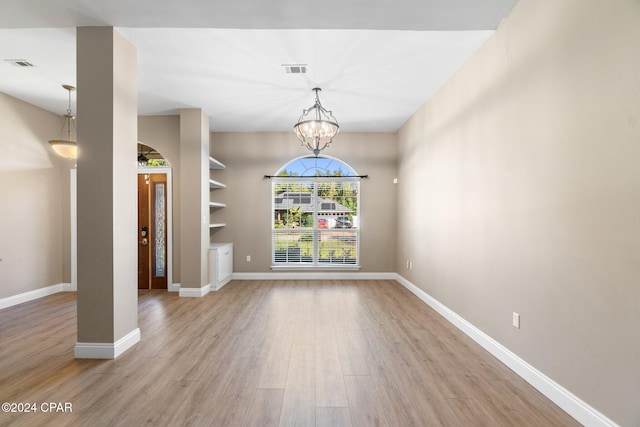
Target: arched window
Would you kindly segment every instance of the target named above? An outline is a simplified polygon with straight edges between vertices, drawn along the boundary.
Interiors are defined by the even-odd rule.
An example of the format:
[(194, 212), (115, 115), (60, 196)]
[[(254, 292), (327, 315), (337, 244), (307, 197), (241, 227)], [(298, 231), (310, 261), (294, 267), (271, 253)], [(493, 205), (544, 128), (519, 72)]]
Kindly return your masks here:
[(139, 168), (140, 167), (166, 167), (171, 166), (169, 162), (163, 157), (161, 153), (154, 148), (146, 145), (138, 141), (137, 148), (138, 153), (137, 158)]
[(303, 157), (292, 160), (280, 169), (272, 179), (272, 266), (276, 268), (280, 267), (357, 268), (359, 264), (359, 208), (360, 180), (355, 170), (336, 158), (324, 157)]

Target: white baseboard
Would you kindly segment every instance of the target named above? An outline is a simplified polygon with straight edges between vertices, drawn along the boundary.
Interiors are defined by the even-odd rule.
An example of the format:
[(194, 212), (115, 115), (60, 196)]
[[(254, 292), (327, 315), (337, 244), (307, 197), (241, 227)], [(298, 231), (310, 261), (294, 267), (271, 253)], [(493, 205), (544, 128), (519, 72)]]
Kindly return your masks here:
[(0, 299), (0, 309), (6, 308), (46, 296), (65, 291), (72, 291), (71, 283), (62, 283), (26, 292), (16, 295)]
[(137, 328), (128, 334), (114, 343), (82, 343), (78, 342), (75, 346), (74, 351), (74, 357), (77, 359), (114, 359), (140, 341), (140, 329)]
[(231, 275), (221, 282), (216, 285), (218, 286), (211, 286), (211, 291), (217, 291), (230, 282), (233, 278), (233, 276)]
[(312, 271), (291, 271), (287, 272), (275, 272), (253, 273), (232, 273), (232, 280), (350, 280), (397, 280), (397, 273), (375, 272), (368, 273), (362, 272), (322, 271), (324, 272)]
[(529, 364), (518, 356), (425, 292), (398, 274), (396, 274), (396, 280), (441, 315), (510, 368), (535, 388), (569, 414), (579, 422), (586, 426), (611, 427), (619, 427), (614, 422), (563, 387)]
[(209, 293), (211, 291), (211, 287), (208, 283), (206, 286), (199, 288), (186, 288), (180, 287), (179, 292), (179, 296), (182, 297), (202, 297)]
[(181, 286), (180, 283), (173, 283), (168, 286), (168, 291), (171, 292), (179, 292)]

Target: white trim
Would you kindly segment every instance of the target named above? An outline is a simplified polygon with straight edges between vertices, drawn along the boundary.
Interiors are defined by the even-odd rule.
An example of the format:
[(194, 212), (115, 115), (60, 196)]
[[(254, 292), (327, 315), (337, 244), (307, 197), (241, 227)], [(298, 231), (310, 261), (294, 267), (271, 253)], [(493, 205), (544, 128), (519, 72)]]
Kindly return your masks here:
[(74, 357), (77, 359), (114, 359), (140, 341), (140, 329), (136, 328), (128, 334), (114, 343), (77, 343), (74, 348)]
[[(286, 170), (286, 167), (295, 162), (301, 159), (306, 159), (313, 158), (312, 154), (307, 153), (307, 154), (295, 158), (289, 161), (278, 170), (275, 174), (272, 179), (274, 178), (278, 178), (277, 175), (284, 170)], [(336, 157), (331, 156), (324, 154), (317, 156), (317, 158), (323, 159), (329, 159), (341, 163), (345, 165), (356, 175), (358, 175), (358, 173), (352, 166), (348, 164), (344, 161)], [(310, 178), (308, 177), (304, 176), (300, 178)], [(344, 178), (343, 176), (339, 178)], [(313, 178), (315, 177), (310, 177)]]
[(303, 270), (312, 271), (357, 271), (361, 269), (361, 266), (358, 264), (349, 265), (345, 264), (332, 264), (328, 263), (327, 265), (319, 264), (314, 264), (308, 265), (298, 264), (300, 265), (290, 264), (272, 265), (270, 268), (275, 271), (299, 271)]
[(480, 330), (437, 300), (397, 273), (395, 279), (415, 295), (489, 352), (510, 368), (526, 381), (565, 411), (579, 422), (586, 426), (592, 426), (613, 427), (618, 425), (601, 413), (525, 361), (498, 342)]
[[(320, 260), (320, 231), (316, 222), (320, 216), (318, 202), (320, 198), (317, 184), (324, 181), (331, 182), (352, 182), (357, 183), (356, 206), (356, 215), (351, 215), (360, 221), (361, 213), (360, 184), (363, 176), (358, 175), (354, 168), (338, 158), (324, 155), (315, 156), (315, 160), (320, 159), (330, 160), (328, 166), (334, 162), (343, 165), (352, 171), (356, 176), (306, 176), (305, 172), (312, 168), (307, 168), (301, 176), (291, 177), (278, 177), (279, 174), (293, 164), (304, 160), (314, 159), (311, 155), (301, 156), (289, 161), (278, 170), (275, 175), (270, 177), (271, 181), (271, 208), (270, 215), (272, 219), (271, 230), (271, 248), (272, 270), (297, 268), (296, 264), (277, 264), (275, 259), (276, 253), (276, 233), (282, 233), (288, 229), (282, 228), (275, 228), (273, 221), (273, 216), (276, 209), (274, 196), (276, 185), (280, 183), (298, 182), (302, 181), (306, 182), (310, 181), (314, 182), (312, 195), (313, 205), (312, 219), (315, 225), (310, 229), (299, 229), (299, 233), (312, 231), (313, 237), (313, 245), (312, 262), (307, 265), (299, 265), (303, 268), (322, 269), (331, 267), (323, 264)], [(360, 270), (360, 264), (361, 232), (359, 227), (354, 227), (348, 230), (355, 232), (356, 250), (356, 265), (341, 264), (334, 267), (344, 270)], [(325, 169), (320, 167), (315, 163), (314, 169)], [(353, 210), (341, 213), (345, 215), (349, 212), (353, 214)]]
[(72, 285), (68, 283), (62, 283), (34, 290), (11, 296), (0, 299), (0, 309), (2, 309), (47, 296), (60, 292), (72, 291)]
[(217, 291), (221, 289), (221, 288), (232, 280), (233, 276), (234, 275), (228, 275), (227, 278), (220, 282), (218, 284), (216, 287), (212, 286), (210, 286), (211, 291)]
[(173, 167), (169, 166), (138, 166), (137, 168), (138, 174), (170, 174)]
[(168, 291), (171, 292), (179, 292), (181, 286), (180, 283), (173, 283), (168, 286)]
[(396, 280), (397, 276), (396, 273), (377, 272), (343, 272), (333, 271), (329, 272), (307, 271), (291, 271), (289, 272), (241, 273), (236, 272), (232, 274), (232, 280), (350, 280)]
[(70, 169), (70, 253), (71, 261), (70, 259), (71, 269), (71, 291), (77, 291), (77, 168)]
[(179, 292), (179, 296), (182, 297), (202, 297), (209, 293), (211, 291), (211, 287), (209, 283), (205, 286), (200, 288), (186, 288), (180, 287)]

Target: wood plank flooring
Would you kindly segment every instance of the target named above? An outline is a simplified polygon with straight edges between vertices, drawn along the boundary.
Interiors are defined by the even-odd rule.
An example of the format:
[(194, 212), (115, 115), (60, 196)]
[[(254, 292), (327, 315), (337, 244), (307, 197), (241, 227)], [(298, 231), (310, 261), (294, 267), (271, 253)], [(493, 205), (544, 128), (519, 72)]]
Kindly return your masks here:
[[(0, 311), (0, 402), (37, 403), (37, 413), (0, 413), (0, 426), (390, 426), (578, 426), (578, 423), (395, 281), (323, 281), (232, 281), (221, 290), (201, 298), (179, 298), (174, 292), (142, 291), (139, 298), (139, 319), (142, 341), (115, 360), (75, 360), (72, 353), (76, 340), (76, 309), (74, 293), (61, 293)], [(71, 402), (72, 413), (44, 413), (40, 407), (45, 402)]]

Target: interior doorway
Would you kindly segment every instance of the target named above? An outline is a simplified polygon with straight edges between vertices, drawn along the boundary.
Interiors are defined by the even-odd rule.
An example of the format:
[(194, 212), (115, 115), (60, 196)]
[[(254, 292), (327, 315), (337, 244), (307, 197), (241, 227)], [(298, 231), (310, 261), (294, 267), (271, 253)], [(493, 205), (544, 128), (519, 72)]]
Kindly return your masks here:
[(168, 196), (167, 175), (163, 173), (138, 173), (138, 289), (167, 289), (168, 279), (167, 275), (168, 271), (168, 237), (167, 204)]
[(138, 141), (137, 150), (138, 172), (138, 226), (137, 230), (138, 250), (138, 289), (167, 289), (171, 291), (175, 291), (172, 281), (172, 240), (172, 181), (171, 166), (162, 154), (154, 148)]
[[(139, 143), (138, 168), (138, 178), (140, 174), (159, 175), (164, 175), (166, 186), (166, 256), (165, 273), (166, 279), (164, 287), (170, 291), (177, 292), (180, 286), (173, 284), (173, 258), (172, 199), (172, 175), (170, 165), (165, 160), (162, 166), (147, 166), (148, 163), (142, 164), (140, 156), (140, 145), (144, 148), (149, 148)], [(77, 168), (70, 169), (70, 200), (71, 268), (71, 283), (68, 290), (76, 291), (78, 286), (77, 281)], [(138, 235), (141, 231), (138, 227)], [(140, 271), (140, 265), (137, 270)], [(146, 152), (143, 154), (150, 154)]]

